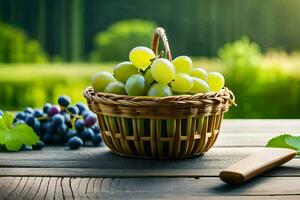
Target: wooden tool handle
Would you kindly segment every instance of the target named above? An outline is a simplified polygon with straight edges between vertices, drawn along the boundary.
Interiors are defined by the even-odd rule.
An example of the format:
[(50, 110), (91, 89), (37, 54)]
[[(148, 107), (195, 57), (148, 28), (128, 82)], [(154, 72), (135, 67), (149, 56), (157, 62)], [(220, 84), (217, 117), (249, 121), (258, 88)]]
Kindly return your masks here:
[(281, 165), (292, 159), (296, 156), (296, 151), (290, 149), (280, 148), (267, 148), (254, 154), (230, 166), (224, 170), (220, 172), (219, 176), (224, 182), (235, 185), (240, 184), (266, 171), (273, 168)]

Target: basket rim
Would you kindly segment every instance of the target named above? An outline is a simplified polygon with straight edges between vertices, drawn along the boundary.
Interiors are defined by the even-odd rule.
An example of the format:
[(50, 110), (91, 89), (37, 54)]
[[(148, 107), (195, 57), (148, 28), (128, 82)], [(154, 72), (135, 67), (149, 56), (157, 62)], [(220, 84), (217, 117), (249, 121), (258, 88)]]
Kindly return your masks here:
[(207, 93), (203, 93), (179, 95), (175, 95), (163, 97), (143, 96), (136, 96), (122, 95), (95, 91), (92, 86), (88, 86), (84, 91), (83, 94), (85, 98), (90, 99), (92, 98), (92, 96), (100, 98), (110, 99), (114, 101), (120, 101), (125, 100), (123, 101), (145, 102), (166, 102), (164, 103), (171, 102), (183, 102), (185, 101), (190, 102), (202, 100), (204, 101), (207, 100), (207, 101), (214, 100), (221, 102), (225, 100), (227, 100), (230, 105), (234, 105), (236, 106), (234, 93), (226, 87), (224, 87), (221, 91), (217, 92), (213, 92), (211, 91)]

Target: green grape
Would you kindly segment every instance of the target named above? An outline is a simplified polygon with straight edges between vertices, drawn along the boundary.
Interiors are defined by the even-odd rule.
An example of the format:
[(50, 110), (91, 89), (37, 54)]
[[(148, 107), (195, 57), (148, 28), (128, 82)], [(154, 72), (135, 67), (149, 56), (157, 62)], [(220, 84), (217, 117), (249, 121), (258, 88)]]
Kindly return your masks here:
[(205, 69), (201, 68), (193, 68), (191, 72), (190, 71), (190, 76), (202, 79), (202, 80), (207, 81), (207, 77), (208, 75)]
[(129, 54), (129, 59), (133, 64), (134, 65), (138, 68), (144, 70), (151, 64), (151, 59), (155, 58), (155, 56), (154, 52), (150, 49), (146, 47), (140, 46), (132, 49)]
[(211, 91), (218, 92), (224, 87), (225, 81), (225, 80), (222, 74), (218, 72), (210, 72), (208, 75), (208, 84), (211, 90)]
[(116, 94), (125, 95), (126, 93), (125, 89), (125, 85), (123, 83), (119, 82), (112, 82), (110, 83), (105, 87), (104, 92), (109, 93)]
[(169, 96), (173, 95), (172, 92), (171, 88), (167, 85), (165, 85), (158, 83), (156, 83), (152, 85), (148, 91), (148, 96), (155, 96), (160, 97)]
[(149, 85), (154, 81), (151, 71), (151, 69), (148, 69), (144, 75), (144, 77), (148, 85)]
[(174, 79), (175, 75), (175, 69), (172, 63), (168, 60), (164, 58), (158, 58), (152, 63), (151, 68), (151, 72), (154, 79), (155, 80), (160, 83), (163, 84), (167, 84), (171, 82)]
[(116, 80), (112, 74), (108, 72), (100, 72), (96, 74), (92, 77), (91, 82), (92, 85), (95, 91), (99, 92), (103, 92), (105, 87), (110, 83), (113, 82), (117, 81)]
[(133, 96), (145, 96), (147, 92), (147, 84), (143, 76), (139, 74), (135, 74), (130, 77), (129, 78), (126, 83), (125, 85), (125, 89), (128, 95)]
[(187, 93), (183, 92), (179, 92), (173, 91), (173, 95), (185, 95)]
[(176, 73), (175, 80), (171, 83), (171, 87), (173, 91), (180, 92), (186, 92), (190, 90), (193, 86), (193, 81), (191, 77), (187, 74), (182, 73), (178, 73), (177, 75)]
[(120, 63), (114, 67), (113, 72), (116, 79), (124, 83), (125, 83), (130, 76), (134, 74), (138, 74), (139, 69), (135, 67), (131, 62), (127, 61)]
[(180, 56), (176, 58), (172, 61), (172, 62), (175, 68), (177, 74), (178, 73), (187, 73), (187, 74), (191, 72), (192, 68), (192, 60), (187, 56)]
[(194, 77), (192, 77), (193, 82), (193, 86), (189, 91), (189, 93), (193, 94), (200, 93), (206, 93), (210, 91), (209, 85), (204, 80)]

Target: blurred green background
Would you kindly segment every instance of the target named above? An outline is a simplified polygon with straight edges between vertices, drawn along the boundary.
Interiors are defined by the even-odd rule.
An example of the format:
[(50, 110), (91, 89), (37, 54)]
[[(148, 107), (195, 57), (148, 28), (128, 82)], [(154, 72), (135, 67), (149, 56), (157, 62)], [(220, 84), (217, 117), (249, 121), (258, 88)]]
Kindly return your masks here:
[(235, 93), (238, 105), (229, 112), (226, 117), (231, 118), (300, 118), (300, 0), (294, 0), (188, 0), (184, 1), (180, 0), (115, 0), (111, 1), (99, 0), (0, 0), (0, 109), (9, 110), (18, 110), (28, 106), (38, 107), (47, 102), (54, 102), (58, 95), (65, 94), (69, 95), (76, 101), (84, 101), (82, 94), (83, 89), (88, 86), (91, 75), (102, 70), (111, 71), (113, 66), (120, 61), (128, 60), (128, 52), (134, 47), (140, 45), (150, 46), (153, 31), (156, 26), (163, 26), (167, 32), (173, 56), (182, 55), (187, 55), (193, 58), (194, 65), (203, 67), (209, 71), (220, 71), (225, 75), (226, 85)]

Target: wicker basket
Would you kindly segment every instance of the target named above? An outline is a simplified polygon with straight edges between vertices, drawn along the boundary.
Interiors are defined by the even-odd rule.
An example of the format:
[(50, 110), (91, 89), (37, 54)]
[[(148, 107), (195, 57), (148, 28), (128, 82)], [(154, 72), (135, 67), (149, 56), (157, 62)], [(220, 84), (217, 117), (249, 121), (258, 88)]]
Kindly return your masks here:
[[(198, 156), (209, 150), (216, 141), (224, 114), (234, 102), (234, 96), (231, 91), (226, 88), (217, 93), (211, 92), (204, 94), (170, 96), (166, 97), (152, 97), (136, 96), (118, 95), (99, 92), (95, 92), (90, 86), (84, 92), (85, 97), (91, 110), (97, 114), (102, 136), (105, 143), (113, 152), (119, 155), (124, 156), (140, 158), (161, 159), (173, 159), (186, 158)], [(159, 36), (162, 40), (165, 48), (166, 57), (171, 61), (171, 55), (170, 50), (164, 29), (159, 27), (155, 31), (152, 48), (157, 55), (158, 53)]]

